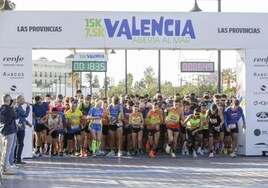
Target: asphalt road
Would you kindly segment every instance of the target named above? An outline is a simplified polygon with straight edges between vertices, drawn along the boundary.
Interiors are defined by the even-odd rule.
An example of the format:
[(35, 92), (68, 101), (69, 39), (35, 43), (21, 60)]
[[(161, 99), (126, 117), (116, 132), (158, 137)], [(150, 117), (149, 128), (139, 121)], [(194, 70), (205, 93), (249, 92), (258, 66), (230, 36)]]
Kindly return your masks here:
[(84, 158), (76, 157), (42, 157), (34, 159), (26, 160), (27, 164), (20, 166), (15, 175), (7, 175), (3, 176), (3, 187), (8, 188), (68, 188), (95, 187), (268, 187), (268, 157), (247, 157), (239, 156), (236, 158), (231, 158), (228, 156), (217, 156), (212, 159), (208, 159), (207, 155), (196, 158), (189, 156), (178, 156), (175, 160), (166, 155), (159, 155), (154, 159), (150, 159), (146, 155), (133, 158), (131, 157), (112, 158), (104, 157), (93, 158), (89, 157)]

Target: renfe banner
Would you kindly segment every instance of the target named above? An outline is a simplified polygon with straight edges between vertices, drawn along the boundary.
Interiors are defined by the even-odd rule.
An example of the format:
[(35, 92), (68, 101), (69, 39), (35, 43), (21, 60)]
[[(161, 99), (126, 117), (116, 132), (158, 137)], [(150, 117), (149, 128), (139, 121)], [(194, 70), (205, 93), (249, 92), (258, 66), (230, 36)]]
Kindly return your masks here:
[(231, 49), (257, 48), (266, 48), (268, 36), (268, 25), (262, 20), (268, 20), (268, 14), (260, 13), (201, 13), (153, 12), (92, 12), (44, 11), (7, 11), (0, 14), (0, 21), (1, 25), (0, 36), (0, 47), (24, 47), (47, 48), (74, 48), (107, 49), (111, 48), (120, 49), (185, 49), (210, 48)]
[[(31, 86), (32, 78), (32, 58), (31, 49), (6, 49), (0, 48), (0, 102), (2, 105), (2, 96), (5, 94), (10, 94), (14, 100), (19, 94), (24, 96), (26, 101), (32, 103), (32, 84)], [(24, 143), (24, 147), (22, 156), (27, 158), (32, 157), (32, 129), (26, 126), (25, 138)], [(32, 121), (32, 113), (30, 113), (27, 119), (31, 124)]]

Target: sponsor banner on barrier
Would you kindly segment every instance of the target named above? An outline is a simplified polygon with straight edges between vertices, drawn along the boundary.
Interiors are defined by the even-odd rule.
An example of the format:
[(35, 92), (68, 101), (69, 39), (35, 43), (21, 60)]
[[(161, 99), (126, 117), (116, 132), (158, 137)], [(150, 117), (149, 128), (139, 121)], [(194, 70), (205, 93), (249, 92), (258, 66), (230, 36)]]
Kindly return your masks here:
[[(2, 105), (2, 95), (9, 94), (14, 99), (19, 95), (23, 95), (26, 101), (32, 103), (32, 58), (31, 49), (19, 49), (15, 48), (11, 49), (6, 49), (0, 48), (1, 53), (0, 54), (0, 78), (1, 82), (0, 87), (0, 101)], [(26, 158), (32, 157), (32, 130), (26, 125), (26, 130), (24, 143), (24, 147), (22, 157), (28, 157)], [(32, 111), (27, 118), (28, 122), (32, 122)], [(26, 107), (25, 105), (22, 107)]]
[(268, 143), (267, 139), (268, 135), (268, 112), (267, 108), (268, 104), (268, 66), (267, 62), (268, 58), (268, 49), (261, 49), (255, 50), (251, 49), (246, 51), (247, 63), (247, 78), (246, 86), (247, 88), (246, 93), (248, 101), (247, 102), (247, 107), (248, 113), (251, 116), (247, 118), (247, 150), (247, 155), (261, 155), (263, 150), (267, 148)]

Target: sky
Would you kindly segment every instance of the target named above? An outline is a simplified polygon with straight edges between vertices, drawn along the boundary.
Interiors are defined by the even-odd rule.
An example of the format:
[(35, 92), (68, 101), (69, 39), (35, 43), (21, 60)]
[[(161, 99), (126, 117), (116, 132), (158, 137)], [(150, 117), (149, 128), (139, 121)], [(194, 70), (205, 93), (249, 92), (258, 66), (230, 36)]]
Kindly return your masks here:
[[(163, 1), (157, 0), (99, 0), (95, 1), (85, 0), (77, 0), (73, 1), (69, 0), (10, 0), (16, 4), (16, 10), (31, 10), (40, 11), (44, 10), (63, 11), (134, 11), (157, 12), (188, 12), (194, 6), (194, 0), (167, 0)], [(204, 61), (214, 61), (217, 69), (217, 51), (205, 50), (201, 51), (179, 50), (163, 50), (161, 53), (161, 82), (168, 81), (173, 83), (177, 87), (180, 83), (179, 79), (183, 76), (183, 79), (190, 79), (192, 75), (188, 74), (181, 74), (179, 70), (179, 61), (186, 61), (197, 60)], [(139, 81), (143, 76), (144, 69), (150, 66), (152, 66), (157, 77), (158, 69), (158, 50), (128, 50), (127, 60), (128, 64), (128, 73), (133, 73), (135, 81)], [(268, 12), (268, 0), (221, 0), (221, 12)], [(124, 50), (116, 50), (116, 54), (110, 54), (108, 64), (107, 76), (113, 77), (115, 85), (120, 80), (124, 79), (125, 72), (125, 54)], [(69, 50), (33, 50), (33, 59), (35, 60), (41, 57), (45, 57), (51, 60), (55, 60), (61, 62), (65, 62), (65, 57), (73, 53)], [(222, 51), (222, 68), (236, 67), (236, 51)], [(218, 12), (218, 0), (198, 0), (199, 7), (205, 12)], [(93, 73), (93, 75), (98, 75), (101, 85), (103, 84), (104, 73)], [(77, 49), (78, 53), (81, 50)]]

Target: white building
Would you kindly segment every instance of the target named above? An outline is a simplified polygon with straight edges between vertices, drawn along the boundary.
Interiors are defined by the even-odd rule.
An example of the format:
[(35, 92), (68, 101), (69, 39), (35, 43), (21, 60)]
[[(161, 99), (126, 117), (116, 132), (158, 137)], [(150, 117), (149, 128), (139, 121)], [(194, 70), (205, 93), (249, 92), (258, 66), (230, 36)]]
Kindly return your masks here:
[[(61, 94), (65, 96), (73, 96), (77, 87), (82, 90), (83, 94), (90, 94), (90, 87), (80, 87), (81, 76), (74, 76), (72, 80), (72, 61), (73, 55), (69, 55), (69, 56), (65, 58), (65, 63), (62, 62), (58, 62), (54, 60), (50, 61), (46, 58), (42, 57), (37, 60), (33, 60), (32, 75), (32, 91), (34, 95), (44, 95), (48, 93), (54, 96)], [(99, 88), (93, 88), (92, 93), (98, 93)], [(79, 80), (79, 83), (75, 82)], [(73, 80), (73, 88), (72, 86), (72, 82)]]
[(41, 57), (41, 58), (37, 60), (33, 60), (32, 80), (32, 84), (37, 87), (47, 87), (55, 83), (61, 84), (65, 83), (65, 77), (66, 75), (66, 80), (69, 80), (70, 74), (72, 70), (71, 69), (69, 64), (67, 63), (58, 62), (54, 60), (50, 61), (46, 58), (45, 57)]

